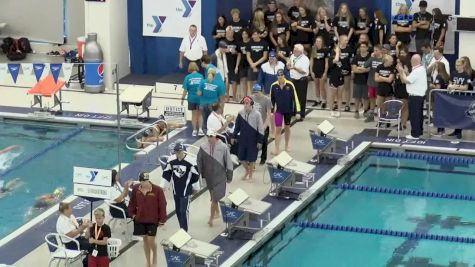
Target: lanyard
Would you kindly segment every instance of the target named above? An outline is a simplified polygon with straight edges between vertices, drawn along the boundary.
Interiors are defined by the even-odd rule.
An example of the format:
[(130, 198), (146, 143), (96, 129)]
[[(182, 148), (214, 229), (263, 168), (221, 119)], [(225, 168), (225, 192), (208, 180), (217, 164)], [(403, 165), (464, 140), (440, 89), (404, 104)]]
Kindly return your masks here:
[(100, 235), (102, 226), (99, 227), (99, 229), (97, 229), (97, 222), (95, 225), (95, 239), (98, 240), (99, 236)]
[(196, 34), (195, 37), (193, 39), (190, 37), (189, 36), (190, 46), (190, 51), (192, 49), (194, 41), (196, 40), (197, 36)]
[(294, 57), (293, 62), (293, 63), (294, 68), (297, 61), (298, 63), (299, 59), (300, 61), (301, 55), (297, 57)]
[(422, 66), (420, 64), (418, 65), (413, 67), (412, 69), (413, 71), (418, 68)]

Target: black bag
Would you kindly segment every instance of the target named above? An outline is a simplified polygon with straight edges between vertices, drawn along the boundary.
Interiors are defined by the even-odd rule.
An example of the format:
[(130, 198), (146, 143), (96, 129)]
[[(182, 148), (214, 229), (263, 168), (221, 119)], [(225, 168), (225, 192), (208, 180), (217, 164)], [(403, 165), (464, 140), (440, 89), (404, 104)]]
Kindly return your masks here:
[(7, 58), (12, 61), (14, 61), (21, 60), (26, 58), (26, 53), (23, 52), (20, 48), (18, 41), (15, 41), (13, 45), (10, 48), (10, 49), (7, 54)]
[(19, 46), (21, 51), (23, 51), (25, 53), (32, 53), (32, 51), (30, 43), (28, 38), (23, 37), (23, 38), (18, 39)]
[(10, 51), (10, 49), (14, 42), (14, 39), (10, 37), (7, 37), (3, 39), (3, 43), (0, 47), (5, 55), (6, 54)]

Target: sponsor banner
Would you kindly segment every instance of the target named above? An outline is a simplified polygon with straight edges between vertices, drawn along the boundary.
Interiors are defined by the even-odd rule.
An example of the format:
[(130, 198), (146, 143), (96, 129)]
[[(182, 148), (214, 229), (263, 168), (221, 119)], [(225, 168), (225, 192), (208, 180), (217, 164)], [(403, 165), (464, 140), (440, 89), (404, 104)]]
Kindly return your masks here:
[(76, 184), (83, 184), (101, 186), (111, 186), (112, 178), (112, 170), (107, 170), (94, 168), (74, 167), (73, 176), (73, 182)]
[(434, 118), (434, 126), (440, 128), (464, 129), (468, 129), (475, 130), (475, 92), (457, 92), (453, 93), (438, 91), (433, 92), (434, 106), (433, 112)]

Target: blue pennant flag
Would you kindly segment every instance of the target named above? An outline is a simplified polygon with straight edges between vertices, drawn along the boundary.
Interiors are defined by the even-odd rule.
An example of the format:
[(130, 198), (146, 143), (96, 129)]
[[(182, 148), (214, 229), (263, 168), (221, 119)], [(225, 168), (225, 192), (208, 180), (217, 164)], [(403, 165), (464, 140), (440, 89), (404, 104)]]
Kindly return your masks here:
[(57, 83), (59, 75), (61, 71), (62, 65), (61, 63), (52, 64), (54, 63), (50, 64), (51, 73), (52, 73), (55, 83)]
[(43, 71), (45, 67), (45, 65), (43, 64), (33, 64), (33, 68), (34, 72), (37, 82), (39, 81), (43, 73)]
[(20, 68), (21, 65), (19, 64), (8, 64), (8, 68), (13, 79), (14, 83), (16, 83)]

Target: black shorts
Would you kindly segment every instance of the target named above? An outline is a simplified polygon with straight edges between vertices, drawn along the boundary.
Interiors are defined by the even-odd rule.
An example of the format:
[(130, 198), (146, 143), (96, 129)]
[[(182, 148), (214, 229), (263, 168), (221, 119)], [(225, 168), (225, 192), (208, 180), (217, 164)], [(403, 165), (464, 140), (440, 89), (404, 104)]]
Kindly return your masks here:
[(323, 68), (317, 64), (314, 64), (313, 69), (314, 70), (312, 70), (315, 75), (316, 78), (319, 79), (323, 76), (324, 70), (324, 68)]
[(200, 105), (196, 103), (192, 103), (188, 102), (188, 110), (190, 111), (199, 110)]
[(240, 79), (239, 72), (238, 70), (238, 74), (235, 73), (233, 68), (233, 70), (228, 71), (228, 82), (238, 82)]
[(133, 235), (140, 236), (156, 236), (158, 225), (159, 224), (153, 223), (144, 223), (136, 222), (134, 219), (134, 230)]
[(247, 79), (248, 72), (249, 66), (242, 66), (240, 67), (239, 68), (238, 75), (240, 79), (244, 79), (245, 78)]
[(344, 78), (341, 72), (342, 71), (337, 70), (333, 70), (330, 76), (329, 82), (332, 87), (336, 88), (343, 85), (344, 83)]
[(393, 95), (393, 93), (391, 89), (384, 87), (378, 87), (377, 90), (377, 95), (383, 97), (389, 97)]
[(257, 81), (258, 76), (259, 72), (254, 72), (252, 68), (249, 68), (248, 71), (247, 77), (248, 81)]

